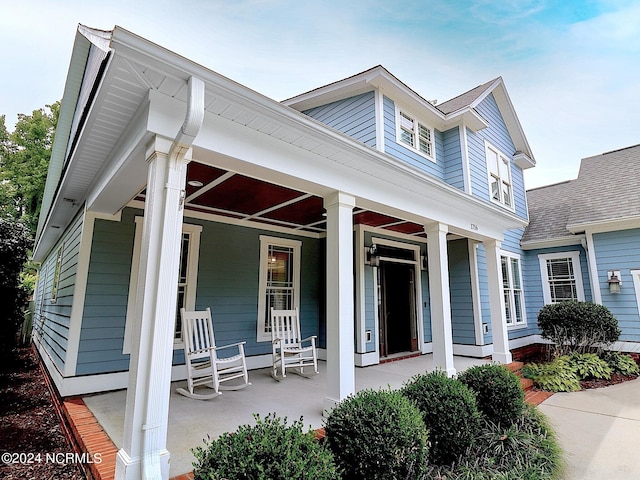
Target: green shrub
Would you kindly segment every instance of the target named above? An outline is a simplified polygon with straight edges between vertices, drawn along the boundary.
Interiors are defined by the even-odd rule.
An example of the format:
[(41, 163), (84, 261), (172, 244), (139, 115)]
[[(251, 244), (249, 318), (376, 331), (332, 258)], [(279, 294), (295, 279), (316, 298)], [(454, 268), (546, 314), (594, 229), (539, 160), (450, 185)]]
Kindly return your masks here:
[(575, 352), (568, 356), (560, 357), (567, 362), (581, 380), (594, 378), (597, 379), (610, 379), (611, 375), (611, 369), (607, 363), (597, 355), (592, 353), (584, 353), (582, 354)]
[(240, 426), (236, 432), (225, 433), (216, 440), (205, 442), (205, 447), (198, 447), (192, 450), (197, 461), (194, 464), (194, 480), (231, 479), (274, 480), (305, 479), (340, 479), (339, 474), (331, 453), (324, 445), (315, 440), (315, 434), (311, 431), (303, 433), (302, 418), (288, 427), (286, 417), (283, 422), (273, 414), (269, 414), (263, 421), (255, 414), (256, 424)]
[(472, 445), (480, 427), (480, 415), (476, 402), (476, 398), (471, 389), (456, 379), (448, 378), (444, 372), (439, 371), (415, 376), (403, 387), (402, 392), (409, 399), (419, 408), (429, 433), (430, 444), (429, 457), (431, 462), (440, 465), (449, 464), (454, 461)]
[(545, 305), (538, 314), (538, 324), (543, 338), (553, 341), (559, 350), (558, 354), (576, 352), (584, 353), (612, 344), (618, 340), (621, 332), (618, 326), (618, 321), (605, 306), (589, 302), (567, 301), (559, 303)]
[(602, 358), (606, 361), (613, 373), (624, 375), (640, 375), (640, 370), (637, 364), (631, 356), (614, 352), (607, 351), (603, 353)]
[(472, 389), (476, 394), (477, 406), (486, 419), (494, 423), (499, 423), (505, 426), (509, 426), (520, 418), (524, 404), (524, 395), (519, 378), (513, 373), (500, 365), (487, 364), (472, 367), (461, 373), (457, 378), (463, 383)]
[(427, 438), (428, 433), (419, 410), (397, 391), (385, 390), (364, 390), (345, 399), (332, 410), (325, 424), (326, 439), (338, 465), (344, 470), (344, 477), (354, 480), (363, 479), (420, 479), (425, 467), (428, 448)]
[(524, 366), (523, 371), (524, 376), (533, 380), (534, 384), (540, 389), (553, 392), (569, 392), (581, 390), (579, 379), (573, 367), (564, 359), (561, 357), (551, 362), (539, 364), (528, 364)]
[(562, 468), (562, 457), (559, 445), (545, 417), (534, 407), (526, 404), (518, 421), (507, 428), (491, 423), (486, 423), (476, 442), (476, 446), (458, 463), (448, 468), (441, 468), (431, 473), (430, 478), (440, 478), (444, 480), (495, 480), (550, 479), (559, 478)]

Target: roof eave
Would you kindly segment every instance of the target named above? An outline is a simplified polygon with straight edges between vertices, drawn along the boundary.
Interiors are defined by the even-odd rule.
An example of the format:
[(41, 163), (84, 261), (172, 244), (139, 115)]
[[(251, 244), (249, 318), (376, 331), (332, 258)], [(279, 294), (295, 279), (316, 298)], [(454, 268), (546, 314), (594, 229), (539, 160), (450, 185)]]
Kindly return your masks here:
[(61, 180), (74, 117), (85, 72), (90, 49), (97, 37), (91, 34), (91, 30), (79, 24), (76, 33), (62, 99), (52, 152), (48, 169), (40, 214), (37, 229), (33, 257), (36, 262), (43, 259), (47, 252), (42, 250), (41, 245), (42, 236), (45, 231), (55, 204), (55, 199)]
[(569, 246), (582, 244), (582, 241), (585, 235), (573, 235), (571, 236), (564, 236), (560, 237), (525, 241), (521, 241), (521, 248), (524, 250), (533, 250), (549, 248)]
[(639, 228), (640, 222), (640, 215), (635, 215), (626, 217), (593, 221), (587, 222), (572, 223), (567, 225), (567, 230), (575, 234), (584, 232), (597, 233), (633, 229)]

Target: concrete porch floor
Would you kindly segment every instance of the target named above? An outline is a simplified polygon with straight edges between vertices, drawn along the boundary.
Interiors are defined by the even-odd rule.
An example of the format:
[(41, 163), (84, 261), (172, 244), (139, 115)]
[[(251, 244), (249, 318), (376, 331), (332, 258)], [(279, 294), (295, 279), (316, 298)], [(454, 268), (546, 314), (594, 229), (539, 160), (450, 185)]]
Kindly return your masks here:
[[(248, 375), (252, 385), (242, 390), (226, 392), (213, 400), (203, 401), (186, 398), (175, 391), (177, 387), (186, 385), (185, 381), (173, 383), (171, 390), (167, 447), (171, 454), (170, 476), (174, 477), (191, 471), (194, 458), (190, 449), (202, 445), (206, 437), (216, 438), (224, 432), (236, 430), (239, 425), (255, 423), (252, 414), (256, 413), (263, 417), (274, 411), (279, 417), (287, 417), (290, 423), (302, 416), (304, 425), (314, 429), (323, 427), (322, 408), (323, 400), (326, 394), (326, 362), (319, 362), (319, 375), (307, 379), (293, 374), (278, 383), (270, 375), (270, 369), (251, 370)], [(433, 370), (433, 355), (429, 354), (356, 369), (356, 389), (398, 388), (415, 374)], [(112, 392), (84, 397), (84, 402), (116, 446), (121, 447), (123, 437), (126, 390)], [(455, 356), (454, 361), (458, 373), (472, 366), (487, 363), (487, 360)]]

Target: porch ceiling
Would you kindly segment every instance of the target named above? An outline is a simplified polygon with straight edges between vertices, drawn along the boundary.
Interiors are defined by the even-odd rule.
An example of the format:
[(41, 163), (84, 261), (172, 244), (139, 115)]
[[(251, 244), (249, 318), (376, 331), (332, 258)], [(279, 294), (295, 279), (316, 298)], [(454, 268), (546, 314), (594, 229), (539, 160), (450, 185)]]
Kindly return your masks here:
[[(326, 230), (326, 220), (322, 197), (198, 162), (193, 160), (187, 166), (187, 182), (185, 198), (185, 210), (226, 217), (240, 221), (248, 221), (322, 235)], [(423, 225), (396, 217), (356, 207), (353, 214), (354, 224), (364, 225), (392, 232), (426, 238)], [(138, 197), (142, 201), (145, 196), (144, 190)]]

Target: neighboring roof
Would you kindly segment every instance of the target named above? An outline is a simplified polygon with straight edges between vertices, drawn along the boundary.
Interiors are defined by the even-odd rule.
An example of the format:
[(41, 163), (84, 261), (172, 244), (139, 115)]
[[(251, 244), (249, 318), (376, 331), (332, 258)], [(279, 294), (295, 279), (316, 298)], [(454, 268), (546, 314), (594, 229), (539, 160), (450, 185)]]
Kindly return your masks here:
[(521, 243), (545, 241), (551, 239), (555, 240), (574, 237), (567, 229), (567, 223), (569, 216), (572, 199), (571, 191), (576, 180), (572, 180), (533, 189), (527, 191), (527, 199), (529, 215), (529, 221), (522, 238)]
[(640, 144), (634, 146), (612, 151), (595, 156), (586, 158), (582, 160), (578, 177), (574, 188), (571, 212), (567, 223), (570, 230), (576, 232), (583, 230), (585, 226), (626, 219), (637, 219), (640, 227)]
[(530, 221), (524, 232), (521, 242), (523, 247), (533, 248), (544, 243), (547, 247), (553, 242), (566, 244), (579, 242), (581, 238), (580, 234), (588, 230), (612, 231), (627, 228), (640, 228), (640, 191), (638, 187), (640, 178), (640, 144), (582, 159), (578, 179), (533, 189), (527, 191), (527, 199)]

